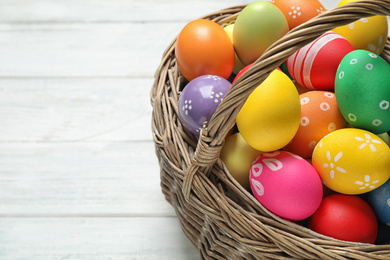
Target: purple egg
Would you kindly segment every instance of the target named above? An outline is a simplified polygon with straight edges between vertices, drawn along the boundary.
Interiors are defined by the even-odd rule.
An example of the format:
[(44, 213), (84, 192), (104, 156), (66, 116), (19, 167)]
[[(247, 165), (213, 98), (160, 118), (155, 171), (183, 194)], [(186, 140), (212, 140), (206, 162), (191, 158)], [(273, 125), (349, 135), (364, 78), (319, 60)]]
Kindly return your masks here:
[(213, 75), (204, 75), (196, 78), (189, 82), (184, 88), (179, 98), (178, 109), (179, 107), (179, 118), (184, 126), (186, 128), (195, 135), (199, 136), (200, 130), (203, 126), (204, 122), (209, 121), (211, 117), (223, 99), (223, 97), (227, 94), (231, 87), (231, 83), (225, 79), (221, 77)]

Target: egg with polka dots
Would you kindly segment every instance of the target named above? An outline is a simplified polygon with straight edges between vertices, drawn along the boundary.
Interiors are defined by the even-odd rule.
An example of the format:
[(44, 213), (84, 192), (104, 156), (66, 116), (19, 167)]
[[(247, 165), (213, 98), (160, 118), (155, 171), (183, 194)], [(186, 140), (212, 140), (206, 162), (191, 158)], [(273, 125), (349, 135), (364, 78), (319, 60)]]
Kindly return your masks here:
[(289, 26), (290, 30), (301, 24), (322, 13), (326, 11), (325, 7), (317, 0), (272, 0), (271, 2), (282, 11), (285, 16)]
[(191, 80), (184, 88), (180, 95), (178, 103), (179, 113), (179, 118), (185, 128), (195, 135), (199, 136), (204, 123), (210, 120), (211, 117), (216, 110), (218, 106), (222, 101), (224, 96), (227, 94), (231, 87), (231, 83), (224, 78), (214, 75), (203, 75)]
[(300, 95), (301, 111), (301, 116), (300, 125), (296, 134), (289, 144), (283, 149), (292, 152), (304, 158), (311, 158), (315, 146), (324, 136), (336, 130), (346, 126), (346, 122), (339, 110), (336, 99), (335, 94), (327, 91), (310, 91)]
[(345, 194), (354, 195), (366, 193), (374, 190), (384, 184), (390, 178), (390, 148), (380, 137), (368, 131), (355, 128), (344, 128), (332, 132), (321, 139), (313, 151), (312, 164), (317, 171), (324, 185), (334, 191)]
[(364, 129), (372, 132), (376, 134), (380, 134), (390, 130), (390, 65), (381, 57), (371, 52), (364, 50), (356, 50), (346, 55), (342, 60), (337, 70), (335, 82), (335, 92), (340, 111), (349, 124), (354, 127)]

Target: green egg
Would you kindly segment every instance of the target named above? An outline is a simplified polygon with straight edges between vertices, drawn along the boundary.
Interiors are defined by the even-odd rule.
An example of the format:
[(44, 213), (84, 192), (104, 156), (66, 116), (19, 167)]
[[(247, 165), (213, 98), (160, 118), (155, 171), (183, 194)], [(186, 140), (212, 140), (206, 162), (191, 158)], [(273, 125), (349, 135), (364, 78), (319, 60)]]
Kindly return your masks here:
[(381, 57), (371, 52), (364, 50), (356, 50), (349, 53), (344, 57), (339, 66), (336, 74), (335, 87), (336, 98), (340, 111), (348, 123), (354, 127), (364, 129), (372, 132), (376, 134), (384, 133), (390, 130), (390, 65)]
[(284, 15), (276, 6), (269, 2), (263, 1), (257, 1), (246, 6), (239, 14), (236, 20), (233, 32), (233, 42), (237, 55), (242, 62), (247, 65), (253, 62), (262, 55), (265, 50), (273, 43), (279, 39), (288, 32), (289, 28), (288, 23)]

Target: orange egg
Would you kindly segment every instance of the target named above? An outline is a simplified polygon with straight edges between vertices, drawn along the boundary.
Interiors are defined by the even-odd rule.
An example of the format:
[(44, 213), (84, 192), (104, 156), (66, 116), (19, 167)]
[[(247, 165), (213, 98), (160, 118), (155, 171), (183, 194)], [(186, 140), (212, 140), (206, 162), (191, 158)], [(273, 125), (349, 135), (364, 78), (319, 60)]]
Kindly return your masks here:
[(339, 110), (334, 93), (325, 91), (310, 91), (300, 95), (301, 109), (301, 118), (300, 125), (296, 134), (289, 144), (283, 148), (284, 150), (292, 152), (306, 158), (310, 158), (317, 143), (326, 135), (335, 130), (346, 127), (346, 122)]
[(232, 74), (235, 62), (235, 53), (233, 45), (228, 35), (220, 25), (212, 21), (205, 19), (197, 19), (187, 24), (178, 35), (176, 44), (175, 55), (178, 66), (184, 77), (189, 81), (201, 75), (214, 75), (222, 77), (226, 79)]
[(303, 23), (307, 21), (321, 13), (326, 11), (322, 4), (317, 0), (272, 0), (271, 2), (280, 9), (285, 16), (287, 20), (290, 30)]

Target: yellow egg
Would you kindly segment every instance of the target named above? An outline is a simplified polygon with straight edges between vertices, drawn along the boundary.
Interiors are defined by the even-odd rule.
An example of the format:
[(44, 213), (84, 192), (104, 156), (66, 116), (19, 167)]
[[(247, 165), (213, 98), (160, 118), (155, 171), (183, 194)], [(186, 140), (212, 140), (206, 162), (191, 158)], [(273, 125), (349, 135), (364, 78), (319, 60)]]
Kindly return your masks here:
[(249, 174), (250, 170), (252, 164), (255, 160), (262, 152), (255, 149), (248, 145), (242, 137), (240, 133), (236, 133), (226, 138), (226, 139), (220, 154), (220, 158), (224, 163), (226, 167), (229, 171), (233, 178), (237, 180), (245, 189), (250, 190), (249, 178)]
[[(237, 55), (236, 53), (235, 56), (235, 62), (233, 72), (234, 74), (238, 74), (245, 66), (240, 60)], [(224, 29), (228, 35), (231, 41), (233, 42), (233, 34), (234, 24), (231, 24), (224, 27)]]
[(289, 143), (297, 132), (300, 123), (301, 111), (300, 101), (298, 92), (294, 84), (290, 78), (280, 70), (274, 70), (262, 84), (261, 84), (251, 93), (236, 117), (237, 126), (242, 136), (249, 145), (258, 150), (266, 152), (272, 151), (280, 149)]
[[(386, 16), (372, 16), (374, 17), (363, 18), (347, 25), (335, 28), (333, 31), (341, 35), (345, 38), (352, 44), (355, 49), (362, 49), (370, 51), (374, 53), (379, 54), (383, 51), (387, 38), (388, 32), (388, 24)], [(338, 6), (343, 5), (347, 3), (356, 1), (358, 0), (342, 0)]]
[(324, 137), (317, 145), (314, 150), (312, 160), (313, 165), (319, 174), (324, 184), (329, 188), (340, 193), (353, 195), (365, 193), (373, 190), (385, 183), (390, 178), (390, 149), (384, 141), (376, 135), (368, 131), (354, 128), (344, 128), (333, 132)]

